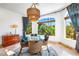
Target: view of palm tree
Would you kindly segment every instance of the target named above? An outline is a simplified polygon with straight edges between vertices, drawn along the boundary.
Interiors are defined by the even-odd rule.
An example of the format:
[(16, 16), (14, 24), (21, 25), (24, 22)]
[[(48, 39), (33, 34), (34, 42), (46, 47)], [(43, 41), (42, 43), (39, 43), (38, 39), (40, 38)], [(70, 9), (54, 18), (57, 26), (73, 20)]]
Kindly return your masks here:
[(44, 24), (39, 25), (41, 24), (39, 24), (38, 29), (38, 34), (44, 35), (45, 34), (51, 35), (55, 36), (55, 26), (48, 26)]
[(32, 23), (28, 23), (28, 25), (26, 27), (26, 34), (31, 34), (32, 32)]
[[(53, 18), (44, 18), (44, 19), (37, 21), (40, 22), (40, 21), (44, 23), (40, 24), (38, 24), (38, 34), (43, 35), (47, 34), (50, 35), (55, 36), (55, 19)], [(28, 23), (28, 25), (26, 27), (26, 34), (31, 34), (32, 32), (32, 23)]]
[(76, 39), (76, 34), (74, 28), (70, 19), (67, 19), (65, 20), (66, 24), (66, 38)]
[(44, 18), (40, 20), (39, 21), (40, 24), (38, 26), (38, 34), (42, 35), (47, 34), (53, 36), (55, 36), (55, 19), (52, 17), (46, 17), (48, 18)]

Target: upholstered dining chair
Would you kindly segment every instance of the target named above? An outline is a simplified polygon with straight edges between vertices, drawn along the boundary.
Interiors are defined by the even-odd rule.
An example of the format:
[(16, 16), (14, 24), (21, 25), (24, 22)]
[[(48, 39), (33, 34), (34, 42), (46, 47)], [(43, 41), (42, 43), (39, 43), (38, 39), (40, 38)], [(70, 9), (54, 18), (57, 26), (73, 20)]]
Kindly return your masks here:
[(20, 42), (20, 46), (21, 45), (20, 51), (18, 55), (20, 55), (22, 51), (22, 48), (27, 47), (28, 47), (28, 37), (23, 37)]
[(47, 50), (50, 55), (50, 52), (48, 48), (48, 43), (49, 35), (45, 35), (45, 37), (43, 41), (42, 48), (43, 49), (47, 49)]
[(43, 41), (43, 45), (47, 46), (48, 41), (49, 37), (48, 35), (45, 35), (45, 37)]
[(32, 40), (33, 41), (29, 41), (29, 51), (30, 55), (36, 54), (40, 54), (41, 55), (42, 43), (42, 41), (38, 41)]

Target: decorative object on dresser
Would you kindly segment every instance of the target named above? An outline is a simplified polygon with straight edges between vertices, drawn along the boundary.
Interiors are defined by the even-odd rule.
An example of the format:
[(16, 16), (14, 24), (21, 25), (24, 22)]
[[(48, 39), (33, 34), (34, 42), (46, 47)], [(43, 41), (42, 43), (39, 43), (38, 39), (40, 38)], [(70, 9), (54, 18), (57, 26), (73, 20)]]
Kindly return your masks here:
[(10, 28), (13, 28), (15, 31), (14, 35), (15, 33), (16, 35), (16, 30), (18, 26), (17, 24), (12, 24), (11, 23)]
[(20, 39), (19, 35), (3, 35), (2, 38), (2, 46), (5, 47), (6, 47), (19, 42), (20, 40)]

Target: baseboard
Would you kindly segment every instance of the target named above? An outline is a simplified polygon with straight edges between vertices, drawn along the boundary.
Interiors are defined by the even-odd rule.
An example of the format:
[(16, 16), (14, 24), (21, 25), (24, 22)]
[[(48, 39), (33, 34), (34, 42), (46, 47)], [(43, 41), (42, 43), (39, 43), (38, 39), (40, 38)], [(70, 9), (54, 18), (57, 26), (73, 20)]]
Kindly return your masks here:
[(58, 44), (58, 42), (48, 41), (49, 42), (54, 44)]
[(75, 50), (76, 49), (72, 47), (65, 44), (61, 42), (54, 42), (48, 41), (55, 44), (58, 44), (67, 48)]

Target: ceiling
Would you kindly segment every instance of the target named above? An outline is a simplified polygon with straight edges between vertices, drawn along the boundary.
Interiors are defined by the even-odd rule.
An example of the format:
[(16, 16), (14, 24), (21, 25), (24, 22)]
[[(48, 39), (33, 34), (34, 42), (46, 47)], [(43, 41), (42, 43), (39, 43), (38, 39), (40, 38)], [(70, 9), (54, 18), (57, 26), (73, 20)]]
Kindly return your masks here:
[[(60, 10), (66, 7), (72, 3), (38, 3), (37, 6), (38, 9), (40, 9), (41, 16), (42, 15), (52, 12)], [(27, 8), (31, 7), (32, 3), (0, 3), (0, 7), (5, 8), (9, 10), (20, 14), (24, 16), (26, 15), (26, 12)]]

